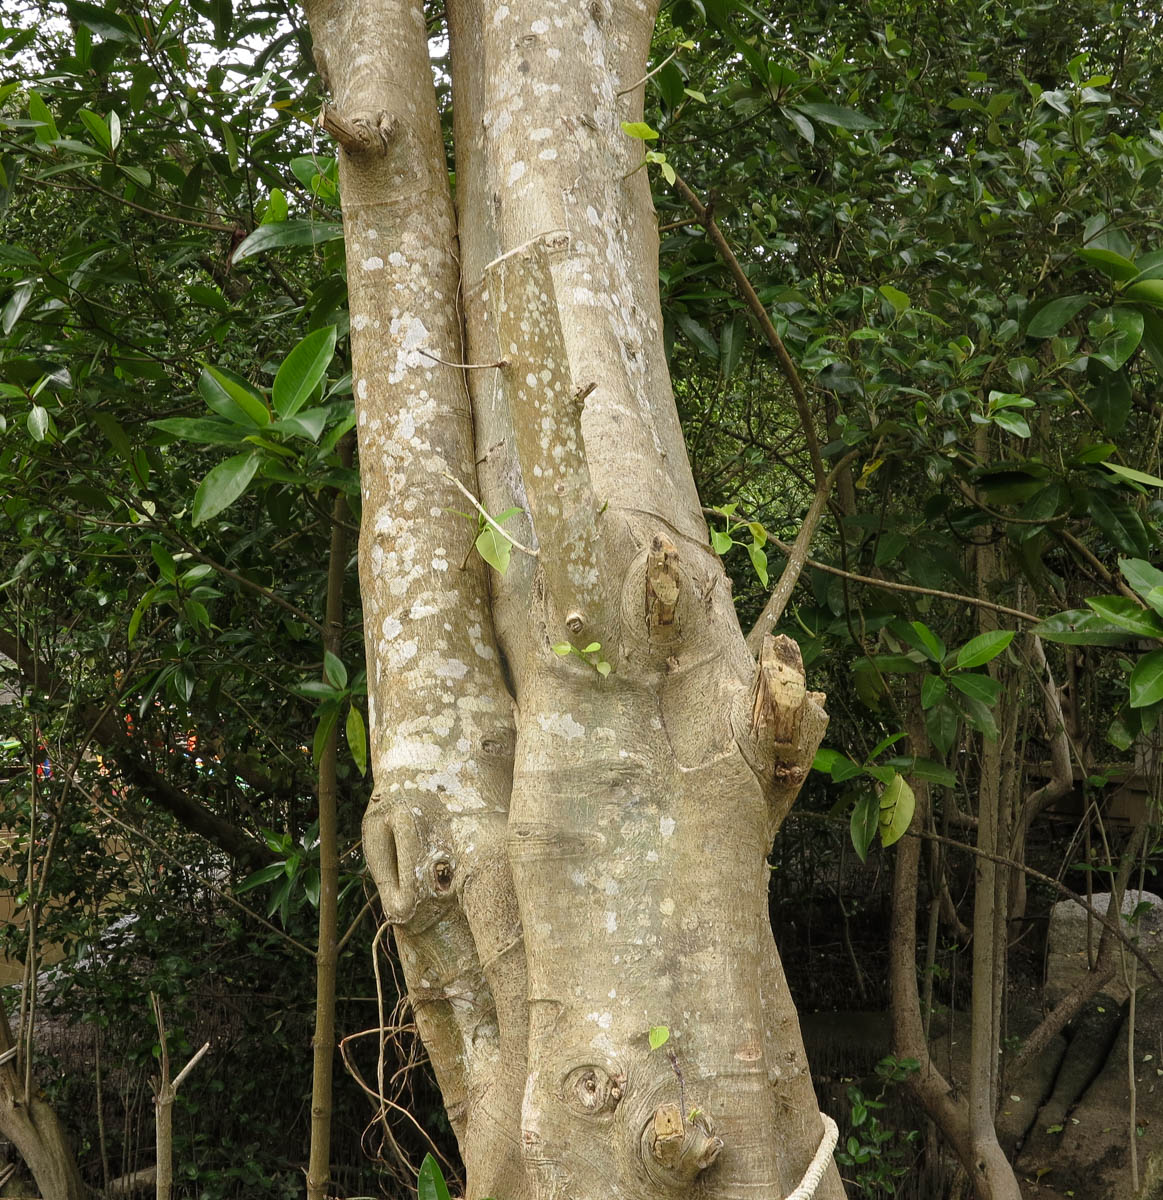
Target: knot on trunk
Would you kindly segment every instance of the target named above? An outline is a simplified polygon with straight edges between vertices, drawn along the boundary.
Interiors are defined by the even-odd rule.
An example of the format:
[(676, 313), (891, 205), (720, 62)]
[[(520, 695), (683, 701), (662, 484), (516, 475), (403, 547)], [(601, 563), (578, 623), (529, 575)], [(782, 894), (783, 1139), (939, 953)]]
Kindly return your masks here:
[(455, 856), (443, 839), (433, 834), (420, 814), (398, 799), (374, 796), (363, 821), (365, 856), (381, 897), (386, 918), (392, 925), (407, 925), (412, 932), (419, 932), (436, 920), (454, 897), (457, 881)]
[(360, 115), (349, 118), (325, 104), (320, 119), (324, 129), (331, 134), (347, 153), (353, 155), (370, 153), (386, 154), (399, 130), (399, 121), (393, 116), (383, 111), (373, 114)]
[(688, 1184), (715, 1161), (723, 1147), (723, 1141), (714, 1134), (713, 1124), (705, 1114), (693, 1112), (690, 1120), (685, 1120), (678, 1105), (668, 1102), (657, 1107), (643, 1132), (643, 1147), (648, 1172), (660, 1182), (672, 1186)]

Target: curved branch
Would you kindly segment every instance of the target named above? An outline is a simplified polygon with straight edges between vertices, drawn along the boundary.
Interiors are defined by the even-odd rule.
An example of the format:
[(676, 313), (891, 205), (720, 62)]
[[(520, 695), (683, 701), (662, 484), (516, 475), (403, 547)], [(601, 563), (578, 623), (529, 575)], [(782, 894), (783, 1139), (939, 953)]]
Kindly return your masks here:
[(709, 208), (704, 205), (681, 177), (676, 175), (674, 186), (695, 213), (722, 258), (743, 298), (759, 325), (764, 337), (773, 351), (791, 388), (808, 451), (817, 488), (824, 483), (826, 474), (805, 388), (795, 365), (771, 319), (714, 219)]

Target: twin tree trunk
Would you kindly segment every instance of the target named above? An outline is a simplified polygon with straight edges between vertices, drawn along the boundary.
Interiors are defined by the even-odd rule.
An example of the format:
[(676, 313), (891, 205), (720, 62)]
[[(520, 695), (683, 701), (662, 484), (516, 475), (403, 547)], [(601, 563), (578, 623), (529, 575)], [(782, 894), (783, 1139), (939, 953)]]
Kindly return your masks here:
[[(360, 551), (375, 791), (364, 821), (365, 852), (395, 934), (415, 1014), (465, 1159), (469, 1198), (627, 1200), (671, 1194), (779, 1200), (796, 1189), (825, 1138), (794, 1011), (769, 929), (766, 853), (806, 774), (826, 723), (822, 696), (807, 692), (793, 644), (768, 638), (757, 665), (745, 645), (724, 573), (710, 547), (670, 390), (658, 300), (656, 223), (640, 147), (620, 126), (641, 117), (653, 6), (449, 0), (456, 173), (452, 203), (422, 7), (407, 0), (307, 0), (308, 17), (340, 157), (363, 504)], [(491, 513), (520, 508), (504, 527), (521, 544), (503, 578), (470, 552), (479, 527), (458, 482)], [(844, 1187), (830, 1162), (814, 1195), (839, 1200)], [(669, 1044), (651, 1051), (649, 1029), (668, 1026)]]

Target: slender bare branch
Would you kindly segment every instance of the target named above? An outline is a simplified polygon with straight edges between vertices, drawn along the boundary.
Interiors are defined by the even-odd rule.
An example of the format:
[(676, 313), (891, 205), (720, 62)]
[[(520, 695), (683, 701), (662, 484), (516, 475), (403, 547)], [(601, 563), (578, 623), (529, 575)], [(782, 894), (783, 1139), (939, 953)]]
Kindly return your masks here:
[(791, 388), (812, 466), (813, 474), (817, 487), (823, 484), (826, 474), (804, 384), (794, 363), (766, 310), (710, 212), (680, 176), (676, 176), (674, 187), (696, 214), (713, 244), (723, 259), (743, 298), (759, 325)]
[(833, 486), (840, 473), (856, 456), (856, 452), (851, 452), (837, 462), (817, 489), (796, 539), (787, 557), (784, 569), (763, 611), (747, 637), (747, 646), (756, 655), (762, 643), (764, 635), (772, 631), (779, 622), (807, 561), (808, 552), (822, 517)]

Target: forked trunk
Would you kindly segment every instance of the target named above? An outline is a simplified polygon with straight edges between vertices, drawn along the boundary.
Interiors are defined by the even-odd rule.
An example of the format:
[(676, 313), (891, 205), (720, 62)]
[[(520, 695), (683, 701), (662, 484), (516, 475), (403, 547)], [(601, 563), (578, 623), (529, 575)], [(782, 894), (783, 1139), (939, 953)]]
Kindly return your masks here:
[[(396, 934), (416, 1015), (466, 1161), (469, 1197), (605, 1199), (689, 1194), (781, 1200), (805, 1180), (820, 1200), (843, 1196), (767, 918), (767, 851), (803, 780), (826, 724), (821, 695), (807, 693), (795, 644), (768, 638), (757, 665), (745, 646), (722, 565), (710, 549), (668, 381), (657, 289), (657, 231), (640, 146), (620, 125), (640, 118), (653, 11), (597, 1), (556, 7), (449, 3), (456, 145), (457, 243), (421, 8), (405, 2), (315, 0), (307, 6), (318, 57), (335, 103), (324, 123), (339, 140), (364, 505), (361, 545), (375, 790), (365, 821), (365, 851)], [(460, 486), (493, 514), (519, 508), (503, 525), (519, 544), (503, 577), (471, 551), (482, 524)], [(652, 1050), (650, 1029), (664, 1025), (670, 1040)]]

